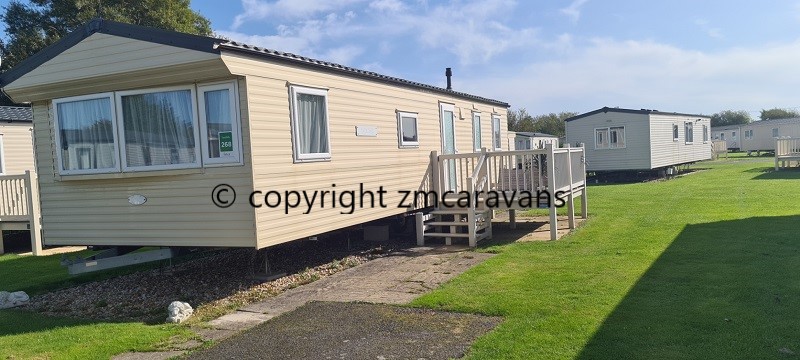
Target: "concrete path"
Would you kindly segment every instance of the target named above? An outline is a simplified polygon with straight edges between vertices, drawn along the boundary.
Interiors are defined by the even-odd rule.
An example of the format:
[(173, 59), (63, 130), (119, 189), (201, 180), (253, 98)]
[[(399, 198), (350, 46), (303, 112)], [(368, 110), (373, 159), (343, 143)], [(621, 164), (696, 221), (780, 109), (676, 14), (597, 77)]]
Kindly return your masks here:
[[(223, 316), (208, 323), (211, 327), (229, 334), (251, 328), (278, 315), (294, 310), (311, 301), (361, 302), (391, 304), (404, 304), (433, 289), (493, 255), (491, 254), (468, 252), (464, 247), (422, 247), (412, 249), (374, 260), (314, 282), (285, 292), (273, 298), (246, 306), (231, 314)], [(219, 339), (221, 334), (206, 330), (201, 336)]]

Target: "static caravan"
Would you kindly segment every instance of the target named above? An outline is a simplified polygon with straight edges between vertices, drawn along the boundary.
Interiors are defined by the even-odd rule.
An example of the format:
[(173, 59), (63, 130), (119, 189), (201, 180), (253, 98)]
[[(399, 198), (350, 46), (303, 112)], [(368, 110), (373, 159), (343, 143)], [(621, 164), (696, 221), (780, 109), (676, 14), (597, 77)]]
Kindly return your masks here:
[(727, 149), (733, 151), (738, 151), (742, 146), (740, 139), (743, 133), (741, 127), (743, 125), (727, 125), (729, 126), (713, 127), (711, 129), (712, 139), (726, 141)]
[(545, 149), (547, 144), (553, 144), (554, 147), (559, 147), (559, 139), (557, 136), (543, 133), (533, 132), (513, 132), (509, 131), (508, 134), (509, 144), (509, 148), (516, 150)]
[(566, 138), (568, 143), (572, 145), (583, 143), (586, 148), (587, 171), (613, 171), (658, 169), (710, 159), (712, 155), (710, 139), (710, 117), (702, 115), (675, 113), (644, 109), (639, 110), (606, 107), (566, 119)]
[[(32, 205), (36, 197), (34, 193), (35, 172), (32, 133), (32, 111), (31, 107), (0, 106), (0, 230), (31, 230), (32, 250), (37, 255), (41, 247), (38, 238), (38, 207)], [(4, 244), (0, 235), (0, 254), (4, 253)]]
[(795, 138), (800, 137), (800, 118), (788, 118), (786, 119), (763, 120), (753, 122), (745, 125), (741, 125), (742, 138), (741, 143), (741, 150), (750, 152), (775, 151), (776, 139), (781, 138)]
[[(267, 49), (216, 39), (96, 19), (0, 76), (0, 87), (16, 102), (31, 102), (44, 240), (47, 245), (265, 247), (416, 210), (402, 192), (427, 188), (433, 177), (447, 185), (456, 184), (455, 160), (508, 150), (501, 137), (506, 133), (508, 103)], [(452, 159), (438, 161), (433, 152)]]

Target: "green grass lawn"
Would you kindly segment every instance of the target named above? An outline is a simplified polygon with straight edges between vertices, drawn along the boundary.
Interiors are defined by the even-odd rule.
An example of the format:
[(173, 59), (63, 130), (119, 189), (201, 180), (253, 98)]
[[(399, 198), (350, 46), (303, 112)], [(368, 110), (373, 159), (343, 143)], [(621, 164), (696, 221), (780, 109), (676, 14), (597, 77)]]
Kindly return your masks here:
[(771, 172), (771, 158), (722, 160), (696, 165), (706, 170), (668, 181), (589, 187), (590, 220), (574, 233), (555, 242), (486, 245), (486, 249), (500, 254), (413, 303), (418, 306), (505, 316), (504, 324), (475, 343), (469, 354), (474, 359), (514, 358), (525, 359), (757, 359), (786, 357), (783, 348), (800, 354), (800, 211), (800, 171)]
[[(36, 358), (59, 359), (107, 359), (113, 355), (128, 351), (143, 351), (154, 350), (173, 336), (184, 338), (190, 336), (189, 331), (182, 327), (173, 325), (148, 325), (140, 323), (109, 323), (84, 321), (43, 316), (28, 312), (15, 310), (0, 310), (0, 359), (18, 359)], [(145, 264), (78, 276), (69, 276), (66, 269), (60, 265), (61, 254), (38, 257), (5, 254), (0, 256), (0, 290), (13, 291), (25, 291), (31, 295), (91, 281), (95, 281), (156, 266), (157, 263)], [(78, 254), (84, 256), (89, 253), (85, 251)]]

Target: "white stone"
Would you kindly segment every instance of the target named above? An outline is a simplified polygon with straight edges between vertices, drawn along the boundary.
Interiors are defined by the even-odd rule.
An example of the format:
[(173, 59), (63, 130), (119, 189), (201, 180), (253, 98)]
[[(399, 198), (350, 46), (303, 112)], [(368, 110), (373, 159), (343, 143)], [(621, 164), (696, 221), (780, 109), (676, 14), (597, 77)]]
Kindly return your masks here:
[(30, 299), (28, 295), (25, 292), (21, 291), (14, 292), (0, 291), (0, 309), (16, 307), (24, 305), (28, 303)]
[(188, 303), (179, 301), (173, 301), (168, 307), (168, 313), (167, 322), (176, 323), (181, 323), (190, 317), (193, 313), (193, 308)]

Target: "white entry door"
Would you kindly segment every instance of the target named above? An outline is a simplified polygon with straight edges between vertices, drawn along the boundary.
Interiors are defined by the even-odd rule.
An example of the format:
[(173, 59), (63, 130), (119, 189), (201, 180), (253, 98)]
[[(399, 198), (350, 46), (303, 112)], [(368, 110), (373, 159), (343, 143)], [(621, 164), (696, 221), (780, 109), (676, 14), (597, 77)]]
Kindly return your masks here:
[[(458, 152), (455, 145), (455, 128), (454, 105), (441, 103), (440, 105), (442, 149), (442, 154), (454, 154)], [(456, 161), (448, 160), (445, 165), (445, 176), (449, 185), (449, 188), (444, 190), (456, 190)]]

